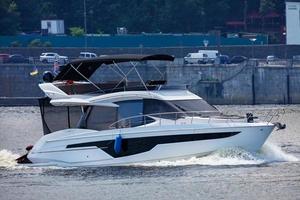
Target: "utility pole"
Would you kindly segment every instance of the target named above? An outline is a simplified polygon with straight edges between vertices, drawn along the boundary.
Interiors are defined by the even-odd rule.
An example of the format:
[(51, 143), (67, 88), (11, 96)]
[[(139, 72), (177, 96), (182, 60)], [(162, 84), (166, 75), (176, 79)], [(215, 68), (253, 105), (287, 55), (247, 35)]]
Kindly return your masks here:
[(255, 38), (250, 38), (249, 40), (251, 41), (252, 45), (252, 60), (254, 57), (254, 44), (257, 39)]
[(248, 5), (247, 0), (244, 0), (244, 31), (247, 31), (247, 15)]
[(87, 49), (87, 27), (86, 14), (87, 14), (86, 11), (86, 0), (83, 0), (84, 8), (84, 31), (85, 37), (84, 35), (85, 43), (85, 52)]

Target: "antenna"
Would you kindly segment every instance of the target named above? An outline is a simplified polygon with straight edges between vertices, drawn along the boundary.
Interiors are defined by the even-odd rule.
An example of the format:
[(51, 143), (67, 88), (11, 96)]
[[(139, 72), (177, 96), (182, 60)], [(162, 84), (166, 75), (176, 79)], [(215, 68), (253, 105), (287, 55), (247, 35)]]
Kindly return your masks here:
[(86, 10), (86, 0), (83, 0), (84, 8), (84, 26), (85, 38), (84, 36), (85, 42), (85, 52), (87, 49), (87, 25), (86, 16), (87, 18), (86, 13), (87, 15)]

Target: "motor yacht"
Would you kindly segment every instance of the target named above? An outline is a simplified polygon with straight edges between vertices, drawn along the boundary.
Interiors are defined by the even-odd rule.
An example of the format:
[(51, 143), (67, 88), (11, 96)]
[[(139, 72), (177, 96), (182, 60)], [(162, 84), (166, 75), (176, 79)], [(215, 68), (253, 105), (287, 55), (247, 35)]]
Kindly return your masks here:
[[(72, 166), (112, 166), (127, 165), (165, 160), (172, 160), (180, 158), (188, 158), (194, 156), (204, 156), (222, 148), (238, 147), (250, 151), (258, 151), (262, 146), (275, 127), (274, 123), (257, 120), (250, 112), (246, 117), (224, 115), (200, 97), (188, 90), (186, 86), (176, 85), (168, 85), (165, 76), (160, 72), (161, 77), (154, 80), (144, 80), (139, 72), (137, 63), (141, 62), (148, 67), (153, 67), (146, 62), (172, 62), (174, 57), (167, 55), (139, 55), (128, 54), (105, 56), (89, 59), (75, 60), (60, 67), (55, 76), (48, 72), (44, 73), (44, 83), (38, 84), (46, 96), (39, 99), (44, 135), (37, 143), (27, 148), (28, 153), (17, 159), (18, 163), (36, 166), (50, 165), (66, 167)], [(91, 81), (91, 76), (100, 68), (108, 66), (120, 75), (121, 80), (102, 83), (95, 83)], [(127, 72), (123, 71), (121, 63), (127, 62), (133, 67)], [(128, 81), (130, 73), (135, 73), (139, 81)]]

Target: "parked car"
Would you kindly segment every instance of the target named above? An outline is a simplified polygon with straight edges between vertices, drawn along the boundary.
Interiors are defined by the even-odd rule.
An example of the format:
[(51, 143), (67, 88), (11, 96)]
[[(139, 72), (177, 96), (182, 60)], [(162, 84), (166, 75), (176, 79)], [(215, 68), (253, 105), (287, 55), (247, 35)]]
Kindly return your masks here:
[(7, 63), (10, 55), (8, 54), (0, 54), (0, 63)]
[(199, 53), (199, 52), (197, 53), (192, 53), (186, 54), (188, 55), (184, 57), (184, 64), (206, 64), (208, 61), (208, 55), (204, 53)]
[(247, 60), (247, 57), (243, 56), (234, 56), (230, 59), (229, 64), (236, 64), (241, 63)]
[(88, 52), (80, 52), (79, 58), (94, 58), (98, 56), (94, 53)]
[(300, 55), (294, 55), (292, 58), (292, 63), (298, 65), (300, 64)]
[(14, 55), (10, 55), (8, 61), (8, 63), (29, 63), (29, 59), (24, 57), (23, 55), (19, 54), (12, 54)]
[(45, 52), (47, 53), (42, 53), (40, 57), (40, 61), (44, 63), (55, 63), (53, 62), (58, 61), (60, 63), (67, 63), (68, 61), (68, 57), (66, 56), (62, 56), (56, 53), (50, 52)]
[(295, 61), (300, 61), (300, 55), (295, 55), (291, 58)]
[(225, 55), (219, 55), (215, 60), (215, 62), (213, 63), (218, 64), (228, 64), (229, 62), (229, 56)]
[(267, 56), (266, 60), (267, 64), (271, 62), (273, 62), (279, 59), (277, 57), (273, 55), (268, 55), (270, 56)]

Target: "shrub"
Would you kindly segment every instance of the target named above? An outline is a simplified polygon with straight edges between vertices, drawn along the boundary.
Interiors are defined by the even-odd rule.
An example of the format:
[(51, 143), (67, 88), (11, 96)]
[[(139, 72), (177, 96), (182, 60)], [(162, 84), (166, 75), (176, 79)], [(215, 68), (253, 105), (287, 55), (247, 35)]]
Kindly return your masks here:
[(28, 47), (41, 47), (42, 45), (42, 43), (40, 39), (35, 39), (31, 41), (28, 45)]
[(101, 29), (97, 29), (97, 33), (101, 35), (101, 34), (105, 34), (104, 33)]
[(84, 34), (84, 29), (83, 29), (80, 27), (71, 27), (70, 29), (69, 27), (70, 33), (72, 36), (78, 36), (76, 37), (80, 36), (83, 36)]
[(13, 47), (20, 47), (23, 45), (18, 41), (14, 41), (12, 42), (11, 42), (10, 46)]
[(46, 47), (52, 47), (52, 43), (49, 41), (45, 41), (47, 42), (44, 42), (43, 46)]

